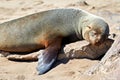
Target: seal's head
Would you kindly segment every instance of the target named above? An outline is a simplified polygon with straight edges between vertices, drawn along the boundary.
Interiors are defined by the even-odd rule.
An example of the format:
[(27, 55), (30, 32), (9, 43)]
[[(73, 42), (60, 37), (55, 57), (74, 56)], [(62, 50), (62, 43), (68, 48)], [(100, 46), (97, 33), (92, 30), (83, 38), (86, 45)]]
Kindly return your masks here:
[(84, 39), (91, 43), (91, 44), (96, 45), (100, 44), (104, 41), (105, 41), (106, 38), (107, 40), (109, 33), (109, 26), (108, 25), (103, 19), (99, 18), (96, 18), (90, 21), (88, 21), (88, 24), (84, 26), (82, 33)]

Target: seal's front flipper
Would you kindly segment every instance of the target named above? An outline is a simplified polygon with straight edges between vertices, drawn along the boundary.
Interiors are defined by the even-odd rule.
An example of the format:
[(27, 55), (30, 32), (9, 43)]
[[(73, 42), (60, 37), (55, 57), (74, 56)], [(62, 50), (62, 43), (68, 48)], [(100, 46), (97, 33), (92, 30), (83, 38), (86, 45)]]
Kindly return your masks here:
[(39, 55), (38, 60), (39, 58), (38, 63), (37, 69), (40, 75), (41, 74), (42, 74), (46, 72), (50, 69), (52, 65), (55, 61), (57, 56), (57, 52), (53, 53), (51, 53), (47, 51), (43, 52), (43, 53)]
[(43, 74), (49, 70), (52, 66), (53, 64), (56, 60), (58, 52), (60, 49), (61, 44), (61, 40), (60, 39), (56, 39), (56, 41), (54, 41), (48, 45), (43, 53), (39, 55), (38, 60), (38, 64), (37, 69), (39, 73), (39, 74)]

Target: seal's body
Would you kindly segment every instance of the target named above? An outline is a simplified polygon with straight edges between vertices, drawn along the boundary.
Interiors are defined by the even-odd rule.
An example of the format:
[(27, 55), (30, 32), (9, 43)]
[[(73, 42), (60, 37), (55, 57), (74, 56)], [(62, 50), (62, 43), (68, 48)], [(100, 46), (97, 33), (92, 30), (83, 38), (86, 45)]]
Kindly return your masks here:
[(14, 52), (29, 52), (43, 48), (45, 48), (45, 50), (39, 57), (38, 66), (37, 68), (40, 74), (42, 74), (49, 70), (51, 66), (54, 62), (57, 56), (58, 51), (60, 50), (62, 41), (64, 38), (72, 41), (76, 41), (79, 39), (84, 39), (88, 41), (92, 44), (96, 45), (96, 44), (100, 43), (106, 39), (109, 33), (109, 28), (107, 23), (101, 18), (97, 16), (91, 14), (85, 11), (77, 9), (53, 9), (55, 10), (50, 10), (37, 13), (30, 15), (17, 19), (0, 24), (0, 50)]
[(2, 50), (16, 52), (29, 52), (36, 49), (43, 48), (46, 43), (46, 47), (48, 43), (46, 42), (49, 42), (53, 40), (58, 37), (66, 37), (75, 34), (74, 36), (76, 36), (76, 31), (78, 35), (78, 33), (77, 28), (79, 23), (78, 22), (79, 18), (77, 18), (78, 14), (79, 13), (74, 11), (76, 10), (57, 9), (58, 10), (52, 10), (38, 13), (27, 16), (17, 19), (3, 23), (0, 26), (0, 49)]

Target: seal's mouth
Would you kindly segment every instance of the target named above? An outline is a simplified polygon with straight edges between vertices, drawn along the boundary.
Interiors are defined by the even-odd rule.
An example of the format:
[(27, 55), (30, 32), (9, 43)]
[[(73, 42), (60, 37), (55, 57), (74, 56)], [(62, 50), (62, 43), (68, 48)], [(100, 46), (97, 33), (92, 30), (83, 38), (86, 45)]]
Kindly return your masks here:
[(104, 43), (108, 38), (108, 36), (106, 35), (100, 35), (98, 36), (92, 40), (90, 40), (92, 45), (94, 45), (98, 46)]

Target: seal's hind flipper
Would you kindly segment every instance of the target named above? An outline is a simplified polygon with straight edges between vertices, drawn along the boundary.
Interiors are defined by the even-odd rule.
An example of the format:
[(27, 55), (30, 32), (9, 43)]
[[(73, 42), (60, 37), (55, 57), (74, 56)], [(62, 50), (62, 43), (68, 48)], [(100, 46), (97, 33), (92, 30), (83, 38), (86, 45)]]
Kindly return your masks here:
[(10, 53), (5, 51), (0, 51), (0, 57), (6, 57), (10, 55)]
[(11, 60), (24, 61), (34, 61), (38, 60), (38, 57), (41, 52), (42, 54), (42, 50), (28, 54), (24, 55), (15, 54), (11, 54), (7, 56), (7, 59)]

